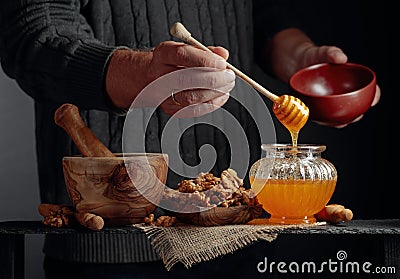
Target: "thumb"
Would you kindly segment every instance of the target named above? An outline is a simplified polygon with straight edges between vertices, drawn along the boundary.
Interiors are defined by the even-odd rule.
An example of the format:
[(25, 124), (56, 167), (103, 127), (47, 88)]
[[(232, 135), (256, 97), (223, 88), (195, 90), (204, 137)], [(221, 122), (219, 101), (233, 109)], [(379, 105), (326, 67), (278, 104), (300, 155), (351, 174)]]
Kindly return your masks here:
[(216, 54), (220, 56), (226, 60), (229, 58), (229, 51), (226, 49), (222, 47), (218, 46), (208, 46), (209, 49)]
[(347, 56), (346, 55), (340, 48), (332, 46), (331, 46), (327, 48), (326, 53), (328, 61), (328, 62), (338, 64), (343, 64), (347, 62), (348, 60)]

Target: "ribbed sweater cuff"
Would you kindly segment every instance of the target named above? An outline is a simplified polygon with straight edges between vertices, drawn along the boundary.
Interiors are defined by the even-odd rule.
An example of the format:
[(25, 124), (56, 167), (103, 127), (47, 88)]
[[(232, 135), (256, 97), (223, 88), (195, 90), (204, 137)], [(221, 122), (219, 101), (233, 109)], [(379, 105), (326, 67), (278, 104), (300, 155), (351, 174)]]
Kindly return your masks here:
[(71, 81), (68, 85), (68, 93), (76, 105), (82, 109), (94, 109), (110, 111), (120, 114), (123, 114), (127, 111), (114, 107), (105, 89), (105, 79), (109, 60), (113, 52), (117, 49), (127, 47), (122, 47), (108, 46), (95, 41), (87, 42), (83, 41), (77, 49), (73, 53), (68, 67), (69, 79)]

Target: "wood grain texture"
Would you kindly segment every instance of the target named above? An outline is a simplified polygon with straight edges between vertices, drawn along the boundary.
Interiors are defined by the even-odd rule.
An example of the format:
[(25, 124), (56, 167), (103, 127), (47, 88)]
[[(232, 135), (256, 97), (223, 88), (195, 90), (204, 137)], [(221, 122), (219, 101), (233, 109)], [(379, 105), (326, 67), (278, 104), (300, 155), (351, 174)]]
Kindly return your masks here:
[(100, 231), (104, 226), (104, 222), (103, 218), (94, 214), (90, 213), (75, 213), (75, 217), (78, 222), (82, 225), (92, 230), (96, 231)]
[(161, 200), (165, 185), (168, 169), (168, 158), (166, 154), (152, 154), (126, 154), (122, 157), (65, 157), (63, 160), (63, 169), (69, 195), (74, 206), (78, 213), (93, 213), (103, 218), (106, 225), (121, 225), (142, 222), (145, 217), (155, 210), (157, 203)]
[(87, 126), (82, 119), (79, 113), (79, 109), (75, 105), (66, 103), (60, 106), (56, 111), (54, 116), (54, 120), (57, 125), (64, 129), (71, 138), (83, 156), (88, 157), (114, 157), (114, 155), (93, 133)]
[(254, 219), (260, 216), (262, 212), (262, 208), (261, 204), (257, 204), (253, 205), (244, 205), (228, 207), (215, 207), (204, 211), (192, 213), (174, 213), (178, 220), (182, 222), (202, 226), (215, 226), (237, 224), (245, 224)]
[[(65, 181), (68, 193), (77, 213), (81, 224), (95, 230), (100, 230), (103, 226), (100, 217), (104, 220), (104, 225), (122, 225), (143, 222), (144, 217), (153, 212), (162, 197), (168, 172), (168, 156), (164, 154), (149, 153), (135, 154), (114, 154), (102, 143), (86, 125), (79, 114), (79, 110), (75, 105), (66, 103), (60, 106), (55, 112), (54, 119), (55, 123), (66, 131), (81, 152), (82, 156), (64, 157), (62, 162)], [(99, 218), (88, 218), (88, 216), (94, 217), (98, 216)]]

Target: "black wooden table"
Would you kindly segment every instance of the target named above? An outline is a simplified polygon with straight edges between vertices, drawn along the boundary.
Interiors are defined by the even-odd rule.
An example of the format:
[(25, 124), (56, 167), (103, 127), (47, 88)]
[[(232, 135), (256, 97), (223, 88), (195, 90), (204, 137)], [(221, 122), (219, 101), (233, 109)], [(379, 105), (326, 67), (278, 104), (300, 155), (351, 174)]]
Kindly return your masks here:
[[(369, 251), (369, 255), (373, 255), (380, 266), (383, 271), (380, 276), (365, 277), (368, 278), (400, 278), (400, 219), (386, 219), (382, 220), (354, 220), (336, 225), (328, 225), (313, 227), (305, 229), (294, 229), (286, 230), (279, 234), (278, 239), (268, 245), (279, 246), (281, 251), (286, 251), (284, 246), (301, 244), (310, 247), (310, 245), (319, 245), (330, 240), (337, 244), (337, 249), (344, 249), (339, 245), (345, 241), (354, 243), (358, 241), (357, 246), (361, 252), (365, 251)], [(80, 234), (84, 233), (115, 234), (139, 234), (143, 233), (135, 228), (129, 226), (105, 228), (98, 232), (90, 231), (82, 227), (72, 228), (56, 228), (45, 226), (39, 221), (8, 221), (4, 222), (0, 222), (0, 279), (19, 278), (24, 278), (24, 273), (25, 257), (24, 253), (25, 245), (25, 236), (31, 234)], [(295, 254), (296, 246), (289, 249)], [(255, 246), (264, 244), (255, 243)], [(285, 255), (276, 255), (277, 258)], [(308, 249), (302, 247), (296, 249)]]

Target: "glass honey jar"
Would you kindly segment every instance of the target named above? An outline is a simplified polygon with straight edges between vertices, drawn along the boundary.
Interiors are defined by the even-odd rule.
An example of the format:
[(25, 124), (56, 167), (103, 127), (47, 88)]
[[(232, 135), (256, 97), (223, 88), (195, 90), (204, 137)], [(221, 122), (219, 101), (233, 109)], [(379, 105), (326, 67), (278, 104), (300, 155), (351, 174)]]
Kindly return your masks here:
[(288, 144), (264, 144), (260, 147), (265, 152), (265, 156), (254, 163), (250, 169), (249, 176), (252, 191), (262, 205), (264, 210), (270, 214), (269, 223), (278, 224), (291, 224), (312, 223), (316, 222), (314, 215), (324, 208), (328, 203), (334, 192), (337, 180), (337, 171), (333, 164), (321, 156), (322, 152), (326, 150), (326, 145), (300, 144), (296, 146)]

